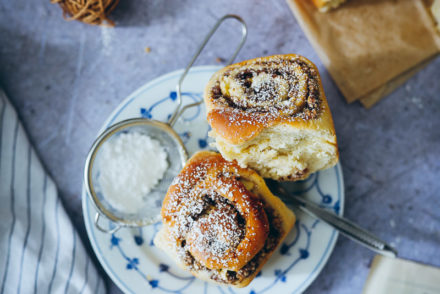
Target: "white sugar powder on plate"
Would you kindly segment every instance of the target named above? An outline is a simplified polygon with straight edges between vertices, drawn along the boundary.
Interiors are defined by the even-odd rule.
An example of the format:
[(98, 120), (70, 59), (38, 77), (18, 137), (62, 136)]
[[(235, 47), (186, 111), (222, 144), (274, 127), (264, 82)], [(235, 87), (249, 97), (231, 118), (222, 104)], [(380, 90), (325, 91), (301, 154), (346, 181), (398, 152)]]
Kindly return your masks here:
[(108, 141), (102, 147), (99, 162), (99, 172), (100, 170), (99, 182), (104, 198), (108, 201), (111, 206), (121, 212), (130, 213), (136, 213), (139, 209), (143, 207), (145, 198), (155, 185), (159, 183), (168, 167), (167, 157), (167, 153), (157, 140), (153, 139), (146, 135), (136, 132), (123, 133)]

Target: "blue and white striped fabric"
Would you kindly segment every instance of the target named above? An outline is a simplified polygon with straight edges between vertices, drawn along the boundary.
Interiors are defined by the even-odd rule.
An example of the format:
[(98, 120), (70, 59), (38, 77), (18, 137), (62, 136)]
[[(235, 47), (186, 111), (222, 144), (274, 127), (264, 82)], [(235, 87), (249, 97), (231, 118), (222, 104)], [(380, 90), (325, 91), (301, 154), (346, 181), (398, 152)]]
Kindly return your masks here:
[(0, 293), (105, 293), (105, 287), (81, 242), (57, 195), (57, 191), (53, 181), (45, 172), (25, 133), (15, 111), (0, 88), (0, 268)]

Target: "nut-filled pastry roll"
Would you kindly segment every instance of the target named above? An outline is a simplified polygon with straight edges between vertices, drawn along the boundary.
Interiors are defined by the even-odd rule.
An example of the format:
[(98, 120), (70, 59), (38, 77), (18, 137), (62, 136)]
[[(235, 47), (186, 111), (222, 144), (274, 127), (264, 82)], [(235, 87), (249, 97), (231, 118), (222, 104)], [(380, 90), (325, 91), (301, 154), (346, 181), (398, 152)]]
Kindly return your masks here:
[(163, 226), (154, 240), (156, 246), (166, 252), (181, 267), (187, 270), (200, 279), (230, 286), (243, 287), (249, 284), (294, 225), (295, 216), (278, 197), (271, 194), (262, 178), (253, 170), (239, 167), (236, 163), (226, 161), (219, 153), (204, 151), (195, 154), (187, 163), (170, 187), (164, 200), (161, 213)]
[(307, 178), (311, 173), (328, 168), (336, 164), (338, 160), (338, 153), (336, 137), (332, 118), (317, 68), (310, 60), (298, 55), (290, 54), (258, 58), (227, 66), (212, 76), (205, 90), (204, 97), (207, 109), (207, 119), (212, 128), (210, 136), (214, 138), (216, 147), (227, 160), (235, 160), (243, 167), (249, 167), (257, 171), (261, 176), (278, 180), (299, 180)]

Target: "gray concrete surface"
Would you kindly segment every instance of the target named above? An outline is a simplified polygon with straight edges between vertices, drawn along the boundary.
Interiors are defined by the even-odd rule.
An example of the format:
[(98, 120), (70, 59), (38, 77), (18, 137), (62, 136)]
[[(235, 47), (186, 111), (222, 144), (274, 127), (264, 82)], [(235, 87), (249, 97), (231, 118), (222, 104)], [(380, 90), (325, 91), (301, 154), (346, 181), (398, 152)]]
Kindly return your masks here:
[[(141, 0), (123, 0), (113, 14), (118, 26), (113, 29), (89, 26), (76, 22), (64, 22), (59, 7), (46, 1), (28, 0), (1, 0), (0, 5), (0, 83), (16, 108), (42, 160), (58, 186), (63, 201), (88, 247), (81, 209), (81, 189), (82, 171), (86, 153), (103, 121), (120, 102), (125, 97), (148, 81), (170, 71), (182, 68), (187, 64), (196, 46), (216, 19), (226, 13), (240, 14), (249, 25), (249, 38), (237, 60), (281, 53), (298, 53), (306, 56), (319, 66), (335, 122), (344, 174), (346, 194), (346, 216), (394, 244), (402, 257), (440, 266), (440, 58), (436, 59), (408, 82), (372, 109), (367, 111), (359, 103), (347, 104), (301, 30), (284, 0), (269, 1)], [(305, 293), (360, 293), (368, 273), (373, 253), (340, 236), (329, 263)], [(225, 25), (197, 64), (216, 64), (216, 57), (227, 57), (235, 43), (229, 43), (230, 36), (238, 36), (237, 29)], [(109, 292), (119, 293), (118, 289), (109, 281)], [(148, 55), (144, 50), (148, 45), (153, 50)]]

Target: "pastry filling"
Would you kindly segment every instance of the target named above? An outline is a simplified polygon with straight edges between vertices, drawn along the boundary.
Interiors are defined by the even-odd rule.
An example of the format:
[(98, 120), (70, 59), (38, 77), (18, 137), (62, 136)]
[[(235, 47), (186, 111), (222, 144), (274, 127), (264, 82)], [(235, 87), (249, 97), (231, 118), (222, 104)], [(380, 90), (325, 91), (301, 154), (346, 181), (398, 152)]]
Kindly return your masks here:
[[(223, 270), (215, 270), (207, 268), (194, 257), (191, 253), (191, 248), (195, 246), (201, 248), (205, 251), (212, 252), (221, 260), (230, 250), (234, 250), (243, 238), (246, 232), (245, 223), (243, 218), (230, 201), (213, 192), (201, 197), (201, 202), (192, 209), (195, 212), (190, 215), (191, 220), (178, 230), (182, 232), (180, 244), (177, 248), (179, 257), (188, 269), (194, 272), (201, 271), (207, 273), (212, 280), (222, 283), (233, 284), (238, 283), (253, 274), (265, 258), (267, 254), (271, 252), (276, 248), (283, 233), (280, 218), (272, 208), (265, 204), (264, 208), (270, 224), (269, 234), (263, 248), (243, 267), (239, 271)], [(195, 233), (196, 238), (192, 237)]]
[(190, 245), (188, 249), (191, 252), (202, 252), (204, 255), (216, 260), (217, 263), (224, 264), (221, 266), (226, 266), (228, 253), (239, 245), (245, 234), (245, 220), (231, 203), (226, 199), (214, 192), (209, 195), (202, 196), (205, 208), (200, 215), (197, 216), (197, 221), (192, 224), (186, 235), (186, 239)]
[(258, 61), (226, 71), (211, 90), (211, 97), (218, 103), (249, 112), (253, 112), (266, 113), (284, 117), (301, 117), (307, 119), (315, 118), (318, 114), (320, 99), (320, 95), (318, 77), (316, 70), (303, 61), (298, 59), (286, 60), (274, 59), (270, 61)]
[(190, 271), (218, 282), (228, 284), (237, 284), (256, 273), (257, 269), (276, 248), (284, 234), (281, 217), (265, 200), (256, 184), (252, 180), (240, 175), (236, 168), (223, 160), (219, 161), (212, 161), (195, 164), (182, 172), (175, 180), (171, 189), (168, 193), (169, 199), (163, 208), (167, 212), (162, 214), (163, 220), (168, 230), (168, 237), (180, 262)]

